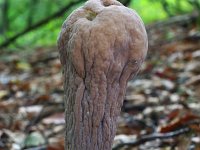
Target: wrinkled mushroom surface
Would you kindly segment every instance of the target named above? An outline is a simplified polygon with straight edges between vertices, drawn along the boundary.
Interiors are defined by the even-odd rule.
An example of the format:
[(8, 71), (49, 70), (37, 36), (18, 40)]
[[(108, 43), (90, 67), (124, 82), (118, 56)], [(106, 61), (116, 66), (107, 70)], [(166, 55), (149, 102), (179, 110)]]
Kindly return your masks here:
[(142, 21), (136, 12), (124, 6), (116, 0), (89, 0), (84, 5), (73, 12), (66, 20), (63, 25), (58, 41), (58, 46), (60, 54), (60, 58), (64, 69), (64, 94), (66, 118), (66, 136), (65, 140), (66, 144), (66, 149), (75, 150), (109, 150), (111, 149), (116, 130), (116, 120), (119, 115), (126, 89), (126, 85), (128, 80), (133, 78), (137, 73), (147, 53), (147, 37), (144, 25)]

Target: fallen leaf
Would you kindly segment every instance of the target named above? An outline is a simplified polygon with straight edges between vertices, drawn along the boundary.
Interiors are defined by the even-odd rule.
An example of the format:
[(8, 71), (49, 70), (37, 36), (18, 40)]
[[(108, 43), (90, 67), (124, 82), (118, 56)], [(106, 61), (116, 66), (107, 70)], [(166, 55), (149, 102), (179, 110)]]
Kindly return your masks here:
[(64, 124), (64, 122), (65, 124), (64, 113), (57, 113), (55, 114), (54, 114), (48, 117), (43, 119), (42, 122), (45, 124), (56, 124), (56, 125), (60, 124)]
[(191, 113), (189, 113), (184, 116), (180, 118), (176, 121), (175, 122), (170, 124), (166, 126), (161, 128), (160, 131), (161, 133), (165, 133), (170, 132), (176, 130), (176, 129), (181, 127), (191, 121), (198, 119), (200, 119), (200, 117)]
[(24, 146), (25, 148), (34, 147), (44, 145), (46, 143), (45, 139), (41, 133), (36, 131), (34, 132), (30, 132), (32, 133), (28, 134), (26, 138), (25, 137)]

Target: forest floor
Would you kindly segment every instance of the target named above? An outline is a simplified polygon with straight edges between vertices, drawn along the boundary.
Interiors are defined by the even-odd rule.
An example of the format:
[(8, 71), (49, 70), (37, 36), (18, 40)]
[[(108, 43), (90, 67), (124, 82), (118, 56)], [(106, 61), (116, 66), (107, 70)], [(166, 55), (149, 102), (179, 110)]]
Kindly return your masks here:
[[(149, 51), (148, 56), (138, 76), (132, 81), (128, 83), (127, 91), (121, 115), (118, 120), (118, 128), (113, 147), (114, 150), (120, 150), (124, 149), (131, 150), (164, 150), (168, 149), (189, 150), (200, 150), (200, 36), (198, 26), (193, 22), (185, 23), (185, 21), (181, 24), (176, 23), (149, 25), (147, 28), (149, 39)], [(0, 59), (0, 150), (19, 150), (23, 149), (30, 150), (64, 150), (64, 110), (61, 66), (56, 48), (38, 48), (33, 51), (9, 52), (1, 52)]]

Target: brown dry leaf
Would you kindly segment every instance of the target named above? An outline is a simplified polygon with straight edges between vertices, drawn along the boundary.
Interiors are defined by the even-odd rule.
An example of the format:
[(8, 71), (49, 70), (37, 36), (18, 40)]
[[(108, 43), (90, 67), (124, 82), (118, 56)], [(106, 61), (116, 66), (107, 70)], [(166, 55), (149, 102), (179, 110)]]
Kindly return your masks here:
[(64, 150), (64, 138), (51, 138), (50, 140), (50, 144), (48, 145), (46, 150)]
[(197, 43), (190, 41), (181, 41), (179, 42), (175, 42), (167, 44), (161, 47), (166, 50), (164, 52), (168, 54), (170, 54), (178, 51), (180, 52), (184, 52), (188, 51), (190, 52), (199, 48), (199, 45)]
[(186, 124), (191, 121), (198, 119), (200, 119), (200, 117), (191, 113), (189, 113), (184, 116), (180, 118), (176, 121), (175, 122), (170, 124), (166, 126), (161, 128), (160, 131), (161, 133), (165, 133), (173, 131), (182, 126)]
[(15, 100), (11, 100), (7, 101), (2, 101), (0, 104), (0, 112), (8, 113), (17, 112), (21, 102), (16, 100), (14, 101)]
[(198, 76), (194, 76), (185, 83), (186, 86), (195, 85), (193, 84), (198, 84), (200, 81), (200, 75), (196, 75)]
[(198, 124), (192, 124), (188, 126), (193, 130), (194, 131), (196, 132), (194, 133), (200, 133), (200, 124), (196, 125)]
[(177, 141), (179, 141), (176, 147), (177, 147), (177, 150), (188, 150), (189, 145), (190, 147), (191, 142), (190, 138), (192, 137), (189, 136), (182, 136), (178, 137), (179, 140)]
[(21, 130), (23, 126), (23, 121), (21, 120), (18, 120), (14, 121), (12, 125), (11, 130), (16, 131), (17, 130)]
[(200, 144), (197, 145), (195, 150), (200, 150)]
[(19, 114), (23, 116), (25, 116), (31, 120), (32, 119), (36, 116), (38, 116), (41, 111), (42, 111), (43, 107), (42, 105), (33, 105), (29, 106), (23, 106), (19, 108)]
[(50, 96), (48, 95), (41, 95), (39, 96), (35, 99), (33, 101), (29, 102), (30, 104), (29, 105), (43, 104), (50, 100)]
[(10, 81), (8, 84), (8, 86), (9, 90), (14, 91), (24, 91), (28, 92), (30, 89), (30, 82), (28, 81), (21, 81), (18, 80), (14, 81)]
[(44, 118), (42, 122), (45, 124), (49, 125), (50, 124), (64, 124), (65, 122), (64, 117), (64, 113), (56, 113), (46, 118)]
[(175, 74), (173, 69), (169, 67), (166, 67), (162, 72), (158, 71), (154, 74), (161, 78), (165, 78), (171, 80), (171, 81), (175, 81), (177, 78), (176, 74)]
[(121, 125), (118, 127), (117, 134), (133, 135), (139, 135), (142, 129), (140, 128), (142, 127), (130, 128), (129, 126), (125, 125)]
[(180, 109), (176, 109), (174, 110), (167, 115), (167, 116), (169, 120), (173, 120), (175, 118), (179, 115), (181, 110)]
[(22, 81), (24, 82), (20, 82), (19, 87), (20, 90), (25, 91), (29, 91), (30, 89), (30, 82), (26, 81), (28, 82)]

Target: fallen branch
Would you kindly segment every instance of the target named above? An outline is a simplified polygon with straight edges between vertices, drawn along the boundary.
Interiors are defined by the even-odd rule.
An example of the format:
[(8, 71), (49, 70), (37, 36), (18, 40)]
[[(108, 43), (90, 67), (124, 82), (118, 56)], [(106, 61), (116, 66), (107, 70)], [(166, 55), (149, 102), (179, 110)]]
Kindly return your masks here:
[(37, 23), (26, 28), (24, 30), (9, 38), (0, 45), (0, 48), (3, 48), (7, 46), (18, 39), (16, 38), (20, 38), (19, 37), (24, 35), (29, 32), (34, 30), (44, 25), (45, 25), (54, 19), (60, 17), (69, 9), (75, 5), (76, 5), (83, 1), (84, 0), (79, 0), (81, 1), (73, 1), (71, 2), (67, 5), (61, 9), (57, 12), (46, 18), (38, 22)]
[(191, 130), (187, 127), (185, 128), (184, 128), (171, 132), (166, 133), (164, 134), (160, 133), (156, 133), (149, 135), (142, 136), (142, 137), (135, 141), (122, 143), (119, 144), (112, 148), (114, 149), (111, 150), (119, 150), (123, 147), (126, 146), (130, 146), (132, 147), (137, 146), (141, 144), (144, 144), (145, 142), (152, 141), (158, 139), (168, 139), (173, 137), (178, 136), (182, 134), (188, 133)]
[(181, 25), (190, 24), (192, 22), (196, 22), (197, 20), (200, 16), (198, 12), (193, 12), (195, 13), (182, 15), (178, 16), (175, 16), (170, 18), (165, 21), (160, 21), (156, 23), (151, 24), (146, 26), (147, 32), (152, 31), (150, 30), (155, 29), (157, 30), (159, 28), (167, 27), (171, 25)]

